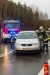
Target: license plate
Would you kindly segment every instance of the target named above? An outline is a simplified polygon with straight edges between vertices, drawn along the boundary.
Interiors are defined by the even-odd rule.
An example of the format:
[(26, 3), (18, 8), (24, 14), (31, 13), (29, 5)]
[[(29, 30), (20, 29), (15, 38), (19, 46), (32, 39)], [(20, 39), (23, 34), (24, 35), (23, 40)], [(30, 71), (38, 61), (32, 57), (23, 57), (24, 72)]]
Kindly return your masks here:
[(23, 48), (23, 50), (31, 50), (31, 48)]

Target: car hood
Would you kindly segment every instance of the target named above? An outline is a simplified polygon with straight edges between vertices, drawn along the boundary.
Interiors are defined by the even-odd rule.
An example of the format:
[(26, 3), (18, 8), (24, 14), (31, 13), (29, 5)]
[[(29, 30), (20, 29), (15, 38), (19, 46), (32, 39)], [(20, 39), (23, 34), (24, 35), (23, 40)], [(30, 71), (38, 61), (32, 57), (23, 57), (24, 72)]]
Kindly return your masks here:
[(37, 39), (18, 39), (17, 38), (16, 43), (24, 44), (28, 44), (39, 43), (39, 40)]

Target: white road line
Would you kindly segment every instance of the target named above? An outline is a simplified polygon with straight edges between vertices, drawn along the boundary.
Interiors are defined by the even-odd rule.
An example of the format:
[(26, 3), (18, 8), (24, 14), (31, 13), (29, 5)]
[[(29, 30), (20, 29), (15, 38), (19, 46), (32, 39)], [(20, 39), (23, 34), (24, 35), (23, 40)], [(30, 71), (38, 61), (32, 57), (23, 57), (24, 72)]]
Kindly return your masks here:
[[(0, 57), (6, 56), (5, 55), (5, 53), (1, 54), (0, 53)], [(10, 51), (6, 54), (9, 54), (13, 53), (14, 50)]]
[[(44, 75), (44, 66), (38, 74), (39, 75)], [(48, 63), (50, 66), (50, 60), (49, 58)]]

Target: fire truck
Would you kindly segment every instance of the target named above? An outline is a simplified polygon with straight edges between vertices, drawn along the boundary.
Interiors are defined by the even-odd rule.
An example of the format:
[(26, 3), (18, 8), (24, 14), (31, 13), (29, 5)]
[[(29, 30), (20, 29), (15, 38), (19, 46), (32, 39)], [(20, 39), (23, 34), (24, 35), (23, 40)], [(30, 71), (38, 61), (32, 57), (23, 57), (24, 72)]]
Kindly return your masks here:
[(12, 43), (12, 39), (15, 40), (16, 40), (17, 37), (21, 29), (20, 28), (20, 21), (18, 20), (6, 20), (4, 21), (3, 21), (1, 29), (1, 34), (2, 42), (11, 41)]

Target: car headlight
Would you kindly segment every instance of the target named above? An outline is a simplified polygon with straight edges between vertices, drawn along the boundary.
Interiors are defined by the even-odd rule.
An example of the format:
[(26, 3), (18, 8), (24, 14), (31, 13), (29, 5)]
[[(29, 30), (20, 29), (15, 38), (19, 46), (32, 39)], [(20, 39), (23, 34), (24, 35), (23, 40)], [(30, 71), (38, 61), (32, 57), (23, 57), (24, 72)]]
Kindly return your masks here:
[(21, 44), (17, 43), (15, 43), (15, 46), (21, 46)]
[(34, 43), (33, 46), (39, 46), (41, 44), (39, 43)]

